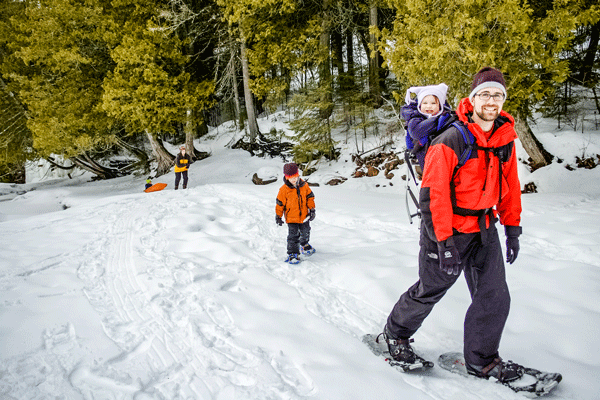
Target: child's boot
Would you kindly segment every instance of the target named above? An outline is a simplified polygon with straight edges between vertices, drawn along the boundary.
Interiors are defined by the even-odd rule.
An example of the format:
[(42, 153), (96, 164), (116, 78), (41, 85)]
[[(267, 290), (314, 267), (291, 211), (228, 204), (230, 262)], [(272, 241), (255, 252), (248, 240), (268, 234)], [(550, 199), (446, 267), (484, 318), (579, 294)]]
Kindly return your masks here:
[(309, 244), (305, 244), (307, 245), (301, 246), (301, 253), (304, 255), (312, 255), (315, 251), (315, 249)]
[(291, 264), (298, 264), (300, 261), (298, 254), (292, 253), (291, 255), (290, 253), (285, 261)]

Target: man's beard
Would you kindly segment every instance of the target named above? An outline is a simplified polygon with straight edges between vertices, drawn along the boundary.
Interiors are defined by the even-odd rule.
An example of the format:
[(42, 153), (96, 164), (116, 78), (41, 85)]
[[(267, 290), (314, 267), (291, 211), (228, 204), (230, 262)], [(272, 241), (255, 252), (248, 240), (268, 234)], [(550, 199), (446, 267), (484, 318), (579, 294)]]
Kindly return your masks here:
[(495, 120), (499, 115), (499, 110), (496, 108), (494, 112), (485, 112), (483, 108), (483, 106), (481, 110), (482, 111), (475, 111), (476, 113), (480, 119), (487, 122), (491, 122)]

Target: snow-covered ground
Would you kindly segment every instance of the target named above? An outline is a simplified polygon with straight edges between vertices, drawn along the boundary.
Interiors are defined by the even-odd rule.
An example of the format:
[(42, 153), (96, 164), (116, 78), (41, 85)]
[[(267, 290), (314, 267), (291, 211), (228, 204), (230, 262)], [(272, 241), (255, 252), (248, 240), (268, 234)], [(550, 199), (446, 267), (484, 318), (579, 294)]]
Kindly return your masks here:
[[(144, 176), (89, 183), (87, 177), (34, 182), (23, 185), (0, 185), (0, 267), (0, 399), (320, 399), (324, 400), (373, 399), (522, 399), (505, 387), (472, 378), (466, 379), (437, 368), (425, 373), (400, 374), (372, 354), (360, 340), (363, 333), (379, 333), (395, 301), (417, 278), (418, 226), (407, 223), (401, 170), (391, 181), (382, 177), (351, 179), (337, 187), (322, 184), (335, 175), (347, 175), (355, 168), (346, 152), (337, 163), (324, 163), (308, 180), (322, 185), (314, 188), (318, 215), (312, 225), (311, 243), (318, 251), (297, 266), (284, 263), (287, 228), (275, 225), (275, 197), (281, 182), (282, 160), (251, 157), (246, 151), (225, 149), (233, 134), (223, 127), (196, 147), (213, 152), (211, 157), (191, 165), (189, 190), (173, 191), (173, 174), (153, 180), (169, 184), (162, 192), (143, 194)], [(521, 168), (521, 183), (535, 182), (540, 193), (524, 195), (523, 233), (518, 261), (506, 267), (513, 305), (501, 345), (501, 356), (538, 369), (562, 372), (564, 380), (549, 398), (577, 400), (600, 399), (600, 169), (569, 171), (564, 167), (578, 155), (600, 153), (600, 133), (553, 132), (551, 127), (538, 127), (541, 141), (565, 162), (531, 173)], [(470, 301), (465, 282), (460, 279), (433, 311), (415, 337), (415, 349), (434, 362), (442, 352), (462, 350), (463, 317)], [(253, 174), (278, 176), (277, 183), (259, 187), (250, 183)]]

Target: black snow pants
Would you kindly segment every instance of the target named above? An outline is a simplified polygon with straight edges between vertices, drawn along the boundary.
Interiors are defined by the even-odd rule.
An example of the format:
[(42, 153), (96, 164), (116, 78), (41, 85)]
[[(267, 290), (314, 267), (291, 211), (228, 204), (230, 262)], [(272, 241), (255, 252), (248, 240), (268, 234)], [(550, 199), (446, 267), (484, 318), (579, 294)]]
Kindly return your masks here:
[[(464, 322), (464, 352), (466, 363), (475, 366), (487, 366), (497, 357), (501, 337), (510, 308), (510, 296), (506, 280), (503, 256), (497, 229), (492, 223), (484, 236), (486, 243), (482, 243), (482, 234), (476, 233), (454, 235), (454, 242), (460, 254), (462, 262), (461, 266), (471, 295), (471, 304), (468, 308)], [(423, 225), (421, 229), (419, 263), (419, 280), (400, 297), (388, 318), (387, 325), (391, 334), (398, 338), (409, 338), (416, 332), (436, 304), (456, 281), (460, 275), (449, 275), (440, 269), (438, 257), (437, 243), (429, 238)]]
[(188, 178), (188, 171), (186, 170), (187, 171), (177, 172), (175, 174), (175, 188), (178, 188), (182, 175), (183, 177), (183, 187), (184, 189), (187, 188)]
[(305, 246), (309, 242), (310, 238), (310, 224), (308, 221), (303, 223), (288, 223), (287, 251), (288, 254), (299, 254), (300, 252), (299, 245)]

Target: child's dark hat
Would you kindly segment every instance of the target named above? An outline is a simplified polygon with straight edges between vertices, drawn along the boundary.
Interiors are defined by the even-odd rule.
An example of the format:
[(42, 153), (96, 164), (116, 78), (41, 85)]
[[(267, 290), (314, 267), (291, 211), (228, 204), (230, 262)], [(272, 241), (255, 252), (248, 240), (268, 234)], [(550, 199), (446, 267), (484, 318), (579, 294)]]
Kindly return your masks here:
[(299, 172), (297, 164), (293, 163), (284, 164), (283, 171), (286, 178), (292, 178), (296, 176), (299, 176)]

